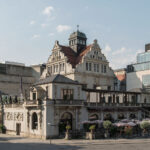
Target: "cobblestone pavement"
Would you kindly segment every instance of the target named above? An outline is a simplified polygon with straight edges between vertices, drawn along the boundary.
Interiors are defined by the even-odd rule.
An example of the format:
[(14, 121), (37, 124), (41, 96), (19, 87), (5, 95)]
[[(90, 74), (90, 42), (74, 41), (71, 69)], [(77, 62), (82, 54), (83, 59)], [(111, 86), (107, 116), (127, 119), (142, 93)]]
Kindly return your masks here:
[(27, 138), (23, 137), (15, 136), (4, 135), (0, 134), (0, 150), (150, 150), (150, 139), (127, 139), (109, 140), (91, 140), (93, 141), (87, 140), (71, 140), (67, 141), (62, 139), (63, 140), (52, 140), (52, 144), (48, 143), (51, 141), (47, 140), (44, 140)]

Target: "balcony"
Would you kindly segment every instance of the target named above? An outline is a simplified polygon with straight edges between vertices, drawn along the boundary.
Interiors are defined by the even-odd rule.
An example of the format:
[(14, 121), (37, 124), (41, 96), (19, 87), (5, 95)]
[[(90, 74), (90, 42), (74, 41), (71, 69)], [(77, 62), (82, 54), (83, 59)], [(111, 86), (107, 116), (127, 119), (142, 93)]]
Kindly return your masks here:
[(26, 107), (31, 107), (29, 106), (33, 107), (31, 106), (37, 106), (41, 105), (41, 102), (43, 101), (39, 100), (26, 100), (25, 103), (24, 103)]
[(84, 100), (68, 100), (59, 99), (55, 100), (52, 100), (54, 105), (61, 106), (83, 106), (84, 104)]
[(93, 108), (91, 107), (96, 108), (119, 108), (120, 107), (129, 108), (133, 107), (131, 108), (140, 107), (150, 107), (150, 103), (97, 103), (89, 102), (85, 102), (84, 104), (86, 107)]

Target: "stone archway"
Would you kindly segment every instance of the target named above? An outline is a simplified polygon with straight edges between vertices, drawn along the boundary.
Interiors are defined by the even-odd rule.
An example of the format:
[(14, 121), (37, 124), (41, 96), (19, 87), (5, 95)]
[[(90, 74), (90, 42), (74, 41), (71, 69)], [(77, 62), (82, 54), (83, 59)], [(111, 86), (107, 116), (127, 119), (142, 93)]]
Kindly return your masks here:
[(63, 114), (60, 119), (59, 122), (59, 133), (60, 135), (65, 133), (66, 129), (66, 126), (69, 125), (71, 126), (71, 131), (72, 129), (73, 117), (71, 113), (70, 112), (67, 112), (63, 113)]

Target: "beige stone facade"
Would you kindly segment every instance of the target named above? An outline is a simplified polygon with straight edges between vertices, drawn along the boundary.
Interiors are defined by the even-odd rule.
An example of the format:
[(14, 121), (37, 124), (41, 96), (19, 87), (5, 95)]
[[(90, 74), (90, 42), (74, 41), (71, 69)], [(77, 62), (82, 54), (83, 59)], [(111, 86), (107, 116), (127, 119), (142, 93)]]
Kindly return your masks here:
[[(78, 31), (73, 33), (72, 33), (69, 39), (69, 46), (61, 46), (58, 41), (56, 41), (51, 55), (49, 57), (46, 65), (46, 69), (41, 72), (40, 80), (36, 82), (29, 88), (30, 92), (30, 100), (27, 100), (15, 103), (12, 102), (8, 104), (4, 103), (4, 124), (6, 127), (8, 133), (10, 133), (27, 136), (31, 136), (43, 138), (56, 137), (61, 137), (64, 133), (66, 129), (66, 125), (70, 125), (72, 131), (83, 130), (83, 126), (82, 122), (90, 120), (94, 118), (96, 120), (109, 120), (114, 121), (120, 119), (118, 114), (122, 114), (123, 117), (127, 119), (137, 119), (142, 119), (144, 112), (141, 108), (149, 106), (150, 102), (148, 100), (145, 106), (141, 101), (142, 93), (133, 91), (129, 92), (114, 91), (114, 86), (115, 76), (112, 69), (109, 67), (109, 63), (104, 55), (101, 51), (101, 49), (96, 39), (92, 44), (86, 46), (86, 35), (83, 33)], [(34, 69), (38, 71), (38, 68)]]

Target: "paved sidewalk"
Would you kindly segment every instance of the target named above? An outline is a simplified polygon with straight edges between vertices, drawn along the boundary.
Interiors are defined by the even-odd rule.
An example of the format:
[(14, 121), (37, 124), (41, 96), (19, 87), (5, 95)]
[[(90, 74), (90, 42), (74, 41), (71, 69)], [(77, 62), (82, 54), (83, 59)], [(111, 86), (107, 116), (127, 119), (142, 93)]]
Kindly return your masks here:
[[(60, 139), (52, 139), (51, 142), (53, 144), (64, 145), (66, 144), (69, 145), (67, 144), (76, 145), (95, 144), (105, 145), (116, 144), (134, 144), (138, 143), (136, 144), (145, 143), (150, 143), (150, 138), (144, 138), (146, 139), (142, 138), (144, 139), (103, 139), (89, 140), (79, 139), (75, 140), (75, 139), (70, 140)], [(32, 138), (17, 136), (10, 135), (4, 134), (0, 134), (0, 142), (2, 141), (4, 141), (2, 142), (7, 141), (11, 143), (16, 143), (20, 142), (21, 144), (21, 142), (26, 143), (48, 143), (46, 144), (50, 143), (50, 140), (44, 140), (40, 139)]]

